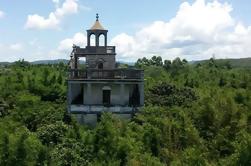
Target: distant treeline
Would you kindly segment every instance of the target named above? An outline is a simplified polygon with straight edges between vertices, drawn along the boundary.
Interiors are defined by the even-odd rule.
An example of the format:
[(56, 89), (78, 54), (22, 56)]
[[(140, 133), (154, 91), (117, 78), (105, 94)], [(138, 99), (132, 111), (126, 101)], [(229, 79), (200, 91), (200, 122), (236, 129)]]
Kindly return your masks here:
[[(251, 67), (251, 58), (242, 58), (238, 59), (214, 59), (217, 63), (221, 64), (228, 63), (233, 67)], [(26, 61), (23, 59), (22, 59), (18, 61), (23, 61), (27, 62), (31, 64), (57, 64), (61, 63), (68, 64), (69, 60), (64, 59), (48, 60), (41, 60), (30, 62)], [(188, 61), (188, 63), (193, 64), (199, 64), (206, 63), (211, 60), (210, 59), (208, 60), (192, 61)], [(16, 63), (17, 62), (0, 62), (0, 66), (9, 65)], [(134, 64), (134, 62), (128, 62), (120, 61), (119, 64), (125, 64), (130, 65), (130, 66)], [(161, 56), (152, 56), (153, 60), (155, 60), (161, 58), (161, 60), (162, 60)], [(148, 58), (140, 58), (142, 59), (137, 59), (140, 61), (144, 61)], [(85, 62), (84, 60), (80, 60), (80, 64), (84, 64)], [(167, 61), (165, 62), (170, 62), (170, 60), (165, 60)], [(151, 57), (149, 60), (150, 64), (151, 59)], [(162, 62), (164, 65), (165, 61)]]

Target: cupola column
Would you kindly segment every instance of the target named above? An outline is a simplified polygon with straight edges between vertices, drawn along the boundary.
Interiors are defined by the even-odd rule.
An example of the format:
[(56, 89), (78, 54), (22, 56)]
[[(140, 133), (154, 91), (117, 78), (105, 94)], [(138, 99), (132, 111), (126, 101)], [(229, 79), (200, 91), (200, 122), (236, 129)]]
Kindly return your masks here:
[(105, 36), (105, 48), (107, 45), (107, 33)]
[(95, 41), (95, 46), (98, 47), (99, 45), (99, 35), (97, 34), (95, 34), (95, 39), (96, 43)]
[(91, 36), (88, 32), (87, 39), (87, 46), (90, 46), (90, 40)]

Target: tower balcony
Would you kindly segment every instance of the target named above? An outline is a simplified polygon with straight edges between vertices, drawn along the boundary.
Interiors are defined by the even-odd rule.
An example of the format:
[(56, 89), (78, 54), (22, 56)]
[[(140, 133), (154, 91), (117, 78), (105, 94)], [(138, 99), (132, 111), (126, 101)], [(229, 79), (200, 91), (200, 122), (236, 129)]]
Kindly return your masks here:
[(89, 79), (108, 79), (123, 80), (121, 79), (127, 80), (131, 79), (132, 80), (143, 80), (144, 78), (144, 72), (143, 70), (135, 69), (101, 69), (103, 70), (97, 69), (75, 69), (70, 69), (69, 72), (69, 80)]

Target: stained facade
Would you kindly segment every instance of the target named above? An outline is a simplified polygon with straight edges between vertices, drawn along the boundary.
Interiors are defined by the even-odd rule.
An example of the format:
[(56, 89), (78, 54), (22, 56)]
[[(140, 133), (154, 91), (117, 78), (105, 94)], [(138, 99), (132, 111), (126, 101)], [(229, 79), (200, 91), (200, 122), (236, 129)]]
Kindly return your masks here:
[[(144, 105), (144, 74), (143, 70), (133, 69), (122, 69), (116, 67), (116, 50), (115, 46), (107, 46), (107, 36), (108, 30), (104, 29), (102, 25), (100, 24), (98, 15), (97, 14), (95, 23), (87, 32), (87, 46), (84, 48), (74, 45), (72, 50), (71, 57), (69, 64), (68, 93), (67, 99), (68, 101), (68, 112), (76, 116), (78, 121), (82, 123), (94, 125), (98, 120), (102, 112), (111, 112), (122, 118), (129, 118)], [(86, 68), (81, 70), (79, 64), (80, 58), (85, 58), (86, 64)]]

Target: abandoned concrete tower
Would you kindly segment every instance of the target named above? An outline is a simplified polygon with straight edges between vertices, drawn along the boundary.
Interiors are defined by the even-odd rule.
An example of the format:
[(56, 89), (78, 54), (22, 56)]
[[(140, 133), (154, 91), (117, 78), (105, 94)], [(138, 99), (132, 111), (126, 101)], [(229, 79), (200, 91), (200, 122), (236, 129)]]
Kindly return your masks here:
[[(97, 13), (95, 24), (87, 31), (87, 46), (84, 48), (74, 45), (69, 64), (68, 93), (68, 112), (75, 115), (80, 123), (90, 124), (94, 124), (99, 120), (100, 116), (103, 112), (111, 112), (122, 118), (129, 118), (144, 105), (144, 74), (143, 70), (124, 68), (118, 68), (116, 64), (116, 55), (115, 46), (107, 46), (107, 36), (108, 30), (105, 30), (99, 21), (99, 17)], [(81, 69), (79, 63), (81, 57), (85, 58), (86, 65), (84, 69)]]

